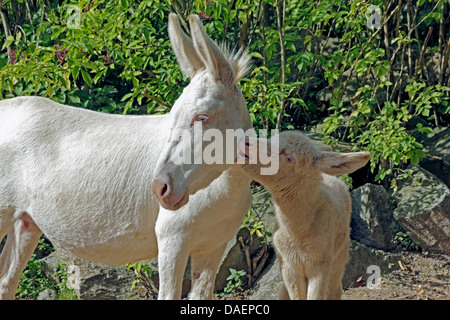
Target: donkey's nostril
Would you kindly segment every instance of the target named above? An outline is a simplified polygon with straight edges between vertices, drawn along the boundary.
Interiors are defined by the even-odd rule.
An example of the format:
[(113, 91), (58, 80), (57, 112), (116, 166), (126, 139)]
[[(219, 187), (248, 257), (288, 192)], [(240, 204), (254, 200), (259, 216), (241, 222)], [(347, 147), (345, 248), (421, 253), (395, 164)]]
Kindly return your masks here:
[(163, 197), (164, 197), (168, 190), (168, 188), (167, 184), (164, 184), (160, 192), (160, 196)]
[(153, 193), (159, 198), (163, 198), (168, 196), (169, 195), (171, 191), (169, 185), (161, 180), (155, 179), (153, 182), (152, 189)]

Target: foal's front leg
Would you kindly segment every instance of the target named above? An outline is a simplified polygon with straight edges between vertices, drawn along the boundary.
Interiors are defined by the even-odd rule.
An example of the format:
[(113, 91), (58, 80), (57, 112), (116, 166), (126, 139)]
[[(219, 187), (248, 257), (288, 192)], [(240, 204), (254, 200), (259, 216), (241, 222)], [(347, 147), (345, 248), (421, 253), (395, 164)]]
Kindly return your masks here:
[[(281, 289), (280, 296), (281, 299), (302, 300), (306, 300), (307, 296), (307, 281), (305, 275), (303, 271), (303, 264), (299, 261), (286, 261), (281, 255), (277, 255), (280, 261), (280, 267), (283, 280), (285, 286)], [(288, 296), (285, 294), (287, 289)]]
[(328, 299), (329, 282), (330, 274), (330, 266), (315, 266), (313, 270), (308, 275), (308, 285), (307, 300), (323, 300)]

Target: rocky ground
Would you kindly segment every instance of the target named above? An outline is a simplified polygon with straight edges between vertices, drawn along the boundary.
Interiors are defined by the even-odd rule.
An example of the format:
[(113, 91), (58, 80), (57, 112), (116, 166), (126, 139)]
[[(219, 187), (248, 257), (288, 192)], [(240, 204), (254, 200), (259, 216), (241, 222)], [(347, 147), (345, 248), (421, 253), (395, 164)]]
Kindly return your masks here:
[[(379, 289), (369, 288), (363, 279), (354, 282), (349, 287), (344, 289), (342, 300), (450, 300), (450, 256), (445, 255), (406, 251), (398, 252), (398, 269), (386, 274), (382, 275)], [(254, 293), (251, 289), (231, 295), (222, 298), (232, 300), (241, 300), (254, 299)]]
[(417, 252), (402, 252), (398, 269), (382, 276), (381, 281), (380, 289), (369, 289), (362, 281), (361, 283), (355, 282), (352, 287), (345, 290), (342, 299), (345, 300), (446, 300), (450, 299), (450, 256), (446, 255), (432, 254), (425, 254)]

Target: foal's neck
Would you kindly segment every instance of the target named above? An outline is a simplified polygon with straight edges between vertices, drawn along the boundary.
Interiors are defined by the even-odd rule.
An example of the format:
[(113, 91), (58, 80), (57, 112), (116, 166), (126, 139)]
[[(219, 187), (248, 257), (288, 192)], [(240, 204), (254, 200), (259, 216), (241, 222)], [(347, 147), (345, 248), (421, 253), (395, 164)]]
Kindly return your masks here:
[(320, 205), (320, 189), (322, 177), (318, 175), (313, 177), (300, 179), (296, 179), (295, 183), (288, 184), (283, 189), (271, 191), (272, 197), (278, 208), (276, 209), (277, 219), (284, 225), (288, 225), (297, 229), (307, 230), (310, 226)]

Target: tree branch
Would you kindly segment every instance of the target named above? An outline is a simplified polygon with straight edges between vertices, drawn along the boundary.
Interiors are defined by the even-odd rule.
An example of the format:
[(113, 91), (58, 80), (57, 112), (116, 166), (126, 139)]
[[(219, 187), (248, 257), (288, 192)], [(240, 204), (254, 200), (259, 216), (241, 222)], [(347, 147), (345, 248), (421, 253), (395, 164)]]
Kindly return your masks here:
[(172, 105), (169, 104), (153, 96), (148, 93), (147, 89), (144, 89), (142, 93), (144, 97), (145, 97), (154, 101), (161, 105), (162, 105), (170, 109), (172, 108)]
[[(4, 30), (5, 34), (5, 39), (7, 39), (10, 35), (8, 19), (8, 15), (7, 10), (6, 8), (0, 5), (0, 14)], [(8, 45), (7, 48), (8, 62), (9, 64), (13, 64), (13, 50), (11, 45)]]
[[(281, 70), (281, 81), (282, 87), (280, 88), (281, 92), (284, 92), (284, 88), (286, 80), (286, 59), (284, 41), (284, 29), (285, 7), (285, 0), (276, 0), (277, 23), (277, 27), (280, 40)], [(281, 109), (278, 115), (276, 125), (276, 129), (279, 130), (281, 125), (281, 120), (284, 113), (285, 107), (285, 98), (283, 97), (280, 104)]]
[(364, 46), (361, 51), (359, 55), (354, 62), (351, 67), (346, 81), (342, 89), (340, 87), (339, 92), (339, 94), (338, 101), (342, 100), (343, 95), (346, 89), (353, 72), (354, 69), (357, 63), (363, 56), (367, 47), (371, 44), (373, 40), (389, 21), (400, 8), (398, 5), (391, 13), (383, 22), (379, 28), (373, 33)]

